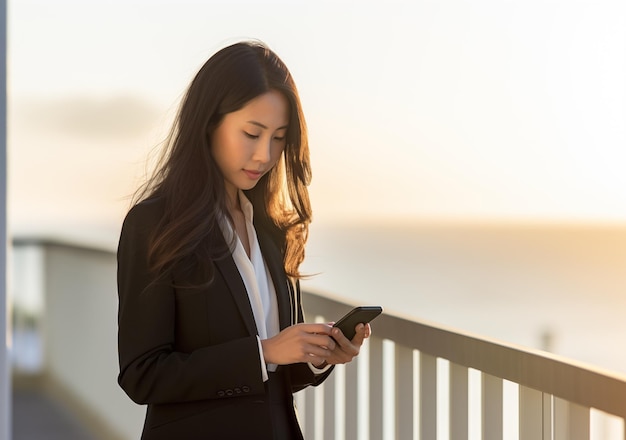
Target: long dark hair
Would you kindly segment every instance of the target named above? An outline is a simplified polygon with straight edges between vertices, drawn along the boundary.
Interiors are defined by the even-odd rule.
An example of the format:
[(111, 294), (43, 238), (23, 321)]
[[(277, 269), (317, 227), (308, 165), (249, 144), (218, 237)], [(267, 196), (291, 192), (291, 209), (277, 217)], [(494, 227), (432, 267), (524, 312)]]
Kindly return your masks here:
[(255, 208), (255, 218), (260, 218), (275, 232), (284, 253), (284, 267), (289, 276), (300, 278), (299, 266), (304, 258), (304, 248), (312, 213), (307, 189), (311, 176), (307, 131), (296, 86), (288, 69), (278, 56), (266, 46), (257, 42), (240, 42), (222, 49), (209, 58), (192, 81), (183, 100), (155, 172), (137, 192), (134, 201), (156, 198), (164, 198), (165, 214), (153, 236), (149, 254), (150, 267), (158, 273), (164, 273), (181, 261), (204, 265), (212, 271), (212, 261), (228, 253), (228, 245), (216, 248), (210, 238), (220, 233), (219, 220), (229, 217), (226, 205), (224, 178), (211, 154), (211, 135), (225, 115), (238, 110), (252, 99), (272, 90), (282, 93), (289, 103), (289, 119), (284, 152), (278, 163), (247, 193)]

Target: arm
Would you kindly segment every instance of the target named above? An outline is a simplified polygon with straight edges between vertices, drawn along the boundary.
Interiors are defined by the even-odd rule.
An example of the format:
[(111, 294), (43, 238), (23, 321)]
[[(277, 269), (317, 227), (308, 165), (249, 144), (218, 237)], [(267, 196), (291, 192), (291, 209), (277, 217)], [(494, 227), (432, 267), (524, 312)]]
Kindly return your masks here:
[(136, 403), (164, 403), (223, 398), (225, 390), (240, 390), (242, 395), (263, 394), (264, 388), (261, 376), (259, 351), (256, 337), (242, 333), (231, 340), (217, 345), (208, 345), (186, 352), (176, 351), (176, 292), (169, 279), (156, 279), (147, 268), (147, 252), (150, 234), (160, 217), (160, 211), (152, 206), (140, 206), (131, 209), (123, 225), (118, 252), (118, 289), (119, 297), (118, 334), (120, 373), (118, 379), (120, 385)]

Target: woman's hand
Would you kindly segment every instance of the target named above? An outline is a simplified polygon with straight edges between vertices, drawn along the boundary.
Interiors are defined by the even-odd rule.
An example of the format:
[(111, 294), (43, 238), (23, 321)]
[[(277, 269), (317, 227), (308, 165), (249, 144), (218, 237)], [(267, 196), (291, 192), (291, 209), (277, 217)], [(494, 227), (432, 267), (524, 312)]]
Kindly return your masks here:
[(328, 364), (344, 364), (353, 360), (359, 353), (364, 340), (371, 335), (371, 328), (369, 324), (364, 324), (360, 323), (355, 327), (356, 333), (352, 340), (348, 340), (343, 334), (339, 328), (332, 328), (331, 333), (332, 338), (336, 341), (335, 347), (330, 351), (330, 355), (325, 359), (325, 363), (321, 363), (321, 365), (315, 364), (320, 368)]
[(355, 327), (356, 333), (352, 340), (348, 340), (338, 328), (334, 328), (331, 324), (297, 324), (282, 330), (277, 336), (261, 341), (265, 362), (281, 365), (303, 362), (309, 362), (313, 365), (321, 368), (329, 364), (346, 364), (359, 354), (363, 341), (371, 335), (371, 328), (369, 324), (359, 324)]
[(325, 324), (297, 324), (286, 328), (277, 335), (271, 338), (261, 341), (263, 352), (265, 362), (282, 365), (303, 362), (310, 362), (314, 365), (321, 364), (331, 356), (337, 345), (331, 336), (332, 326)]

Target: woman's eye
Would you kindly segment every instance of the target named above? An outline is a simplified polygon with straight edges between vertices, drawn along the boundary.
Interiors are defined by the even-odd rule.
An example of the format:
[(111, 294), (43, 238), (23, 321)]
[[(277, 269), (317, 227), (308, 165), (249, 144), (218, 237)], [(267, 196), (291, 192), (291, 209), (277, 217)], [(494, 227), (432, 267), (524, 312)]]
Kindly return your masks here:
[(251, 139), (258, 139), (259, 137), (260, 136), (252, 134), (248, 132), (246, 132), (244, 131), (245, 136)]
[(282, 141), (285, 140), (286, 135), (285, 137), (285, 135), (281, 136), (275, 136), (274, 139), (278, 141)]

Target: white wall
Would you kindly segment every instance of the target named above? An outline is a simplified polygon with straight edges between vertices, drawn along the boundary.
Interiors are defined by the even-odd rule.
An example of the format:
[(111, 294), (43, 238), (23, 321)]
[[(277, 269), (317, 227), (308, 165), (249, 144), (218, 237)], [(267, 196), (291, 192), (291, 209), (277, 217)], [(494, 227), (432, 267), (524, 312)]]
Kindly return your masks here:
[(81, 408), (81, 415), (88, 415), (91, 422), (96, 422), (94, 426), (106, 426), (109, 438), (111, 434), (120, 439), (139, 439), (145, 411), (143, 407), (134, 404), (117, 385), (117, 318), (116, 261), (114, 253), (61, 245), (49, 244), (44, 246), (45, 258), (45, 312), (43, 324), (44, 339), (44, 368), (46, 376), (57, 390), (61, 390), (63, 395), (70, 398), (70, 403)]

